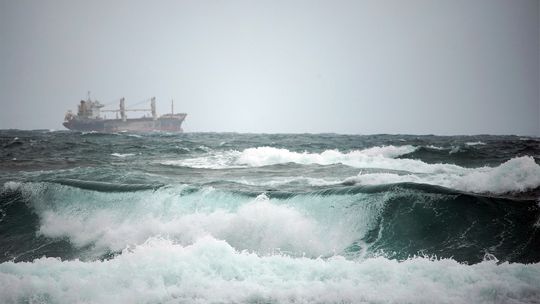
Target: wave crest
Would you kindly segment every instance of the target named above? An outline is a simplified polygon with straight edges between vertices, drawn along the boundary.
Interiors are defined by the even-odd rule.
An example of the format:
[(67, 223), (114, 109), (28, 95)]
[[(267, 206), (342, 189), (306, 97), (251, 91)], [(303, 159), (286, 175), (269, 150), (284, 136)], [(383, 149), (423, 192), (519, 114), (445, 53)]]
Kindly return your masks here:
[(323, 165), (342, 164), (359, 168), (380, 168), (401, 170), (401, 169), (414, 171), (417, 170), (429, 171), (445, 169), (450, 171), (454, 165), (429, 165), (417, 160), (405, 159), (396, 159), (397, 157), (411, 153), (417, 149), (416, 147), (409, 145), (403, 146), (385, 146), (373, 147), (362, 150), (355, 150), (348, 152), (342, 152), (338, 150), (326, 150), (320, 153), (299, 152), (291, 151), (287, 149), (270, 147), (266, 146), (253, 148), (248, 148), (240, 152), (235, 150), (220, 152), (216, 152), (200, 157), (178, 160), (171, 160), (160, 162), (165, 165), (182, 166), (196, 168), (218, 169), (248, 167), (256, 167), (290, 163), (294, 163), (306, 165), (313, 164)]
[(341, 152), (338, 150), (326, 150), (321, 153), (295, 152), (284, 149), (269, 147), (246, 148), (240, 155), (236, 161), (239, 164), (243, 164), (251, 166), (261, 166), (292, 162), (300, 164), (316, 164), (323, 165), (338, 164), (355, 165), (371, 158), (393, 158), (413, 152), (416, 148), (407, 144), (406, 146), (388, 146), (374, 147), (362, 150), (356, 150), (346, 153)]
[(437, 185), (463, 191), (478, 193), (488, 193), (501, 194), (515, 192), (522, 192), (535, 189), (540, 187), (540, 165), (536, 164), (534, 158), (529, 156), (523, 156), (510, 159), (506, 162), (496, 167), (468, 168), (462, 168), (458, 171), (429, 174), (419, 174), (371, 173), (362, 174), (362, 171), (358, 176), (347, 179), (345, 182), (351, 182), (364, 185), (372, 185), (411, 182)]

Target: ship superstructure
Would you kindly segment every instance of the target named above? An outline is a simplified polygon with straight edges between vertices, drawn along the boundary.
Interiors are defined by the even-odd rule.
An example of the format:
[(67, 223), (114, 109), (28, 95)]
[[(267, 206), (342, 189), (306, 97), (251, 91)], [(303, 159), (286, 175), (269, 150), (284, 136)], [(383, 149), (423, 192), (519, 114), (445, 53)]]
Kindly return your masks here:
[[(71, 110), (66, 113), (63, 125), (70, 130), (83, 131), (112, 132), (121, 132), (125, 131), (134, 132), (150, 132), (154, 131), (183, 132), (181, 127), (184, 120), (187, 115), (186, 113), (174, 113), (174, 103), (171, 99), (171, 113), (157, 116), (155, 97), (149, 98), (150, 108), (127, 108), (125, 104), (125, 98), (119, 99), (119, 108), (112, 110), (104, 110), (105, 105), (96, 100), (91, 100), (89, 93), (87, 100), (82, 100), (81, 99), (76, 116)], [(145, 116), (138, 118), (127, 118), (127, 112), (146, 112)], [(104, 118), (100, 115), (107, 112), (114, 113), (117, 118), (111, 119)]]

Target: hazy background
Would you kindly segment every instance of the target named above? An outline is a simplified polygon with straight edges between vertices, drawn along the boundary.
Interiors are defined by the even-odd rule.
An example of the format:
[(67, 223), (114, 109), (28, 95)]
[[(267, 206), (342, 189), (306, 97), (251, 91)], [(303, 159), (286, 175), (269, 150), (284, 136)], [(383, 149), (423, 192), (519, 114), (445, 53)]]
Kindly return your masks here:
[(43, 128), (64, 129), (61, 125), (66, 110), (73, 109), (89, 90), (100, 101), (109, 102), (125, 96), (127, 105), (156, 95), (160, 114), (169, 111), (170, 99), (174, 97), (176, 110), (189, 113), (184, 125), (186, 131), (387, 133), (476, 134), (480, 133), (540, 135), (539, 61), (540, 51), (539, 0), (531, 0), (283, 1), (20, 1), (0, 0), (0, 128)]

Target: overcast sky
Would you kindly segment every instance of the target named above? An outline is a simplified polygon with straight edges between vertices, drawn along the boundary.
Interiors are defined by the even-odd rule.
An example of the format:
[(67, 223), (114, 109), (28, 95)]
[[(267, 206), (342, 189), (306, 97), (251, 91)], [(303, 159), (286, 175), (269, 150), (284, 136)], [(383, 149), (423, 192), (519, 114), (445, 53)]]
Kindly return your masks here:
[(437, 134), (505, 134), (540, 135), (540, 33), (538, 0), (467, 0), (279, 1), (194, 0), (189, 1), (23, 1), (0, 0), (0, 128), (41, 129), (63, 129), (61, 124), (66, 110), (71, 109), (91, 91), (94, 98), (106, 103), (125, 97), (127, 105), (155, 96), (160, 114), (169, 111), (171, 98), (175, 99), (175, 109), (189, 114), (183, 126), (187, 132), (208, 131), (264, 132), (270, 133), (327, 132), (365, 134), (382, 133)]

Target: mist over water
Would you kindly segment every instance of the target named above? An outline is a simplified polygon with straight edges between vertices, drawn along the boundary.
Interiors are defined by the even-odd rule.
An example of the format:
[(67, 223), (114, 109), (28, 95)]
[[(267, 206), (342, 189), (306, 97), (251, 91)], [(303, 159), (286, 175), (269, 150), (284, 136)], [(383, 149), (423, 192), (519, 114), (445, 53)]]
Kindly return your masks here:
[(540, 296), (540, 161), (540, 141), (536, 138), (505, 136), (448, 137), (397, 135), (358, 136), (329, 134), (309, 135), (237, 134), (233, 133), (143, 134), (113, 134), (0, 130), (0, 249), (0, 301), (4, 303), (215, 303), (360, 303), (534, 303)]
[[(23, 1), (0, 1), (0, 67), (0, 128), (36, 129), (47, 128), (62, 130), (62, 117), (68, 109), (76, 111), (77, 104), (91, 90), (91, 97), (116, 109), (120, 98), (125, 96), (127, 108), (155, 95), (158, 114), (170, 113), (170, 99), (175, 100), (175, 111), (189, 113), (184, 130), (191, 132), (202, 131), (271, 133), (328, 132), (362, 134), (393, 133), (424, 134), (511, 134), (540, 136), (540, 74), (539, 57), (540, 51), (539, 2), (535, 0), (454, 0), (432, 2), (423, 0), (393, 1), (368, 0), (222, 1), (104, 1)], [(137, 117), (139, 113), (128, 112), (129, 118)]]

